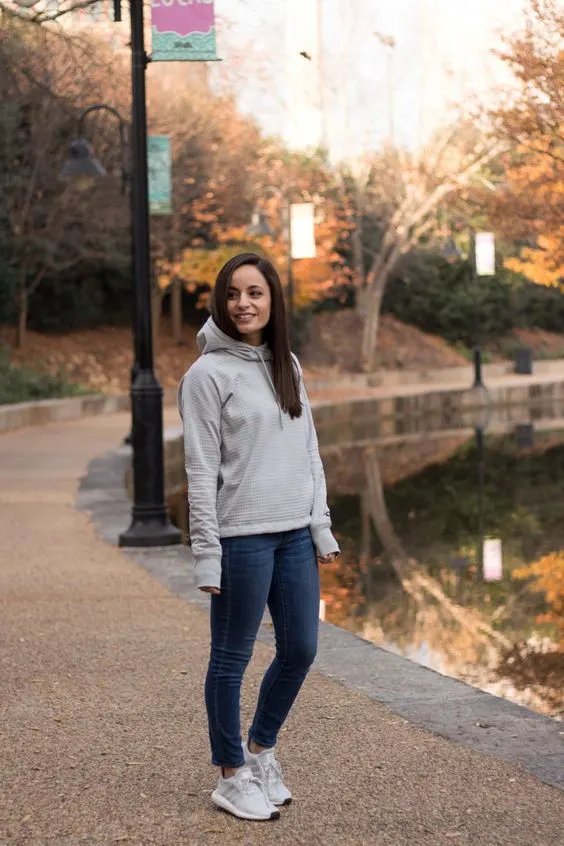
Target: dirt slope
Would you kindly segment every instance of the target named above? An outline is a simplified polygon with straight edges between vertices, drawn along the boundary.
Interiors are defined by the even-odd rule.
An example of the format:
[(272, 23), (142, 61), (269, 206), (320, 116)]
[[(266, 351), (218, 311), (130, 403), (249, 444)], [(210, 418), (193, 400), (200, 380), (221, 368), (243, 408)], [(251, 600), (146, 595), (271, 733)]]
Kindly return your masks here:
[[(15, 333), (11, 327), (2, 327), (0, 331), (0, 339), (12, 347), (12, 363), (24, 364), (53, 373), (65, 372), (68, 379), (92, 390), (113, 394), (127, 391), (132, 355), (132, 334), (127, 328), (113, 327), (79, 331), (58, 335), (29, 332), (25, 350), (14, 349)], [(351, 311), (318, 315), (312, 321), (309, 340), (302, 350), (301, 357), (305, 369), (312, 374), (332, 376), (359, 370), (360, 319)], [(382, 320), (379, 344), (381, 366), (386, 369), (408, 369), (437, 368), (466, 364), (465, 359), (440, 339), (426, 334), (385, 315)], [(159, 378), (164, 387), (173, 387), (197, 355), (195, 327), (185, 327), (183, 343), (179, 346), (171, 341), (169, 325), (164, 320), (162, 330), (156, 345), (156, 366)]]

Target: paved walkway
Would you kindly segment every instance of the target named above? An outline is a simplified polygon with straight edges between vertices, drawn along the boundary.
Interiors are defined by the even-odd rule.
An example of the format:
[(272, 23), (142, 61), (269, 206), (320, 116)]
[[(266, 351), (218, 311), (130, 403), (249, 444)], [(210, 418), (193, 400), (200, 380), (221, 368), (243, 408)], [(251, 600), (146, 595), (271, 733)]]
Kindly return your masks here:
[[(419, 729), (372, 700), (316, 673), (311, 675), (280, 741), (280, 755), (296, 799), (278, 823), (244, 824), (214, 810), (208, 799), (215, 780), (208, 753), (202, 686), (209, 641), (206, 613), (168, 591), (126, 555), (97, 537), (86, 515), (75, 509), (76, 487), (90, 460), (117, 446), (129, 425), (125, 413), (21, 431), (0, 438), (0, 844), (102, 844), (111, 843), (224, 846), (231, 844), (354, 846), (434, 846), (453, 843), (474, 846), (555, 846), (563, 842), (564, 806), (562, 793), (498, 759), (466, 749)], [(243, 695), (246, 719), (272, 649), (258, 643)]]

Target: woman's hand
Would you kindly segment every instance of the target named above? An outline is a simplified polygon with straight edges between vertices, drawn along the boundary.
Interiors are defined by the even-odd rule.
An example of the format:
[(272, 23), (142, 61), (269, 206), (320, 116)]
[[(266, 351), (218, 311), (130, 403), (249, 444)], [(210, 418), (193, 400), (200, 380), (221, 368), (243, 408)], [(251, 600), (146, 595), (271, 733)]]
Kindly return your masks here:
[(338, 552), (334, 552), (329, 554), (322, 557), (319, 557), (319, 562), (322, 564), (328, 564), (333, 562), (339, 557), (340, 553)]
[(215, 595), (220, 595), (220, 589), (216, 587), (206, 586), (204, 586), (199, 588), (202, 592), (206, 592)]

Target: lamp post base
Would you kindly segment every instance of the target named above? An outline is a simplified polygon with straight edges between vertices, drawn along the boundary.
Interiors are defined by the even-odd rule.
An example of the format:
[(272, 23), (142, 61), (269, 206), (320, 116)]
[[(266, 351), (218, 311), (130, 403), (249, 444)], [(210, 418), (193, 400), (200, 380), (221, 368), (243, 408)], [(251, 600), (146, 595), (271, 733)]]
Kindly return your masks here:
[(152, 370), (138, 367), (131, 390), (132, 434), (133, 503), (131, 525), (119, 536), (119, 545), (123, 547), (153, 547), (174, 545), (182, 542), (182, 532), (170, 523), (165, 497), (163, 438), (163, 391)]
[(178, 545), (182, 542), (182, 537), (181, 531), (170, 523), (166, 515), (162, 518), (140, 519), (136, 516), (134, 511), (131, 526), (119, 536), (119, 547), (146, 547), (144, 548)]

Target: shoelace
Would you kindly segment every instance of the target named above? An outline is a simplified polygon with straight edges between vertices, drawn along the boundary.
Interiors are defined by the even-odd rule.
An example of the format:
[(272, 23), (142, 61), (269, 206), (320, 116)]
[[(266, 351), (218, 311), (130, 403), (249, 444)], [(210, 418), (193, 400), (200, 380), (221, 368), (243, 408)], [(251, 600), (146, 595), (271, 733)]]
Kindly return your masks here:
[(281, 767), (279, 763), (273, 755), (268, 757), (265, 763), (265, 767), (267, 778), (270, 782), (271, 774), (272, 774), (276, 777), (282, 781), (283, 780)]
[(258, 788), (263, 795), (266, 796), (263, 784), (260, 780), (254, 776), (250, 772), (244, 774), (241, 778), (239, 784), (240, 784), (240, 788), (243, 793), (249, 794), (253, 792), (253, 788)]

